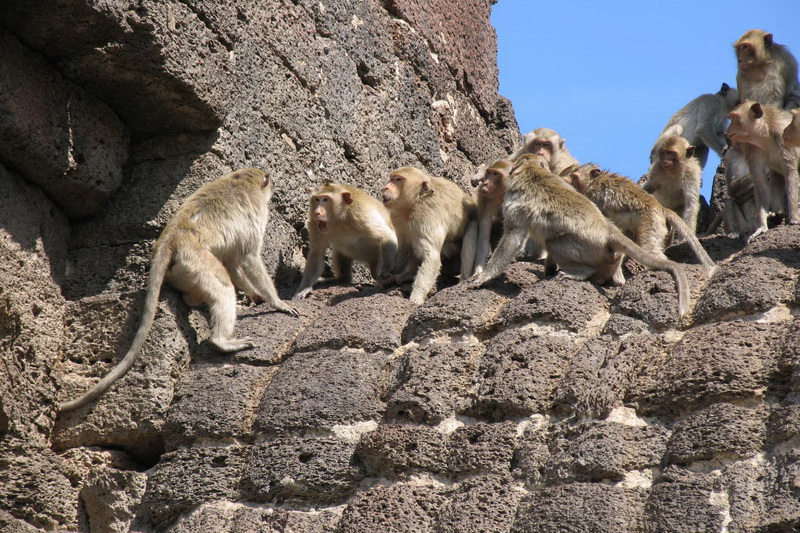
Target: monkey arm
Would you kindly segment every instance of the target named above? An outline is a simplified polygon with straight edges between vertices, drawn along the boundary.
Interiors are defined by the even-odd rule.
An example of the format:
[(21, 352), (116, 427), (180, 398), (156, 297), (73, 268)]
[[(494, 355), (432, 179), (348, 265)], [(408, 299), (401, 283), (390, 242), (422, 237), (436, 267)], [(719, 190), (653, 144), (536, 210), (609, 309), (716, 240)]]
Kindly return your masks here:
[(258, 295), (274, 308), (282, 312), (295, 316), (299, 316), (299, 312), (292, 307), (283, 302), (278, 295), (273, 282), (266, 269), (260, 257), (260, 249), (244, 255), (241, 265), (246, 276), (254, 288), (258, 291)]
[(418, 246), (418, 253), (422, 256), (422, 260), (416, 274), (411, 293), (410, 300), (414, 303), (421, 305), (425, 300), (428, 294), (435, 284), (441, 268), (441, 246), (436, 247), (436, 244), (429, 239), (424, 239)]
[(377, 281), (388, 279), (394, 271), (396, 266), (398, 255), (398, 246), (396, 240), (386, 240), (381, 246), (378, 261), (374, 268), (373, 275)]
[(480, 273), (483, 269), (488, 259), (490, 251), (491, 245), (490, 241), (491, 239), (492, 217), (486, 214), (479, 219), (477, 243), (474, 265), (475, 273)]
[(316, 243), (312, 243), (307, 257), (303, 275), (301, 282), (293, 298), (295, 300), (306, 298), (313, 290), (313, 285), (323, 273), (325, 262), (325, 252), (328, 247)]

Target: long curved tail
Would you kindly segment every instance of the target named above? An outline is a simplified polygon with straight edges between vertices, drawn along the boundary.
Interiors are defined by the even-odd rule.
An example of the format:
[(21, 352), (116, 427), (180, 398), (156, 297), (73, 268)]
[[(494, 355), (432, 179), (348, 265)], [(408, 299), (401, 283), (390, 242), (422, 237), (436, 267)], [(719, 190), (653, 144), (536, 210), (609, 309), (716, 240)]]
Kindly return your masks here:
[(610, 234), (610, 244), (613, 249), (621, 251), (646, 267), (652, 269), (669, 272), (675, 280), (677, 288), (678, 298), (678, 309), (681, 316), (685, 315), (689, 308), (690, 294), (688, 280), (683, 269), (678, 263), (665, 259), (645, 250), (624, 235), (614, 224), (609, 222)]
[(715, 263), (710, 257), (704, 249), (695, 234), (687, 224), (673, 211), (665, 207), (663, 210), (668, 224), (678, 232), (679, 236), (686, 240), (693, 253), (701, 264), (710, 270), (714, 269)]
[(147, 292), (141, 322), (131, 345), (124, 357), (114, 368), (86, 393), (75, 399), (60, 404), (58, 412), (67, 412), (83, 406), (95, 399), (102, 394), (118, 379), (126, 374), (135, 362), (152, 326), (154, 320), (161, 287), (172, 255), (170, 246), (157, 246), (154, 253), (148, 278)]

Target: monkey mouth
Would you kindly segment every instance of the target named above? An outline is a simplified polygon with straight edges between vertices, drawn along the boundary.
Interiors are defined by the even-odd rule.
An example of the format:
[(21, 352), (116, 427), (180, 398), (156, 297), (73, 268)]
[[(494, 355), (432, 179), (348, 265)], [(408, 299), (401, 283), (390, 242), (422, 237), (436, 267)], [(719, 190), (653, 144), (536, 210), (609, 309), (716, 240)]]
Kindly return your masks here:
[(328, 229), (328, 222), (326, 221), (318, 221), (317, 224), (318, 230), (322, 233), (327, 233)]
[(383, 195), (382, 198), (382, 202), (384, 206), (388, 206), (392, 201), (392, 198), (386, 195)]

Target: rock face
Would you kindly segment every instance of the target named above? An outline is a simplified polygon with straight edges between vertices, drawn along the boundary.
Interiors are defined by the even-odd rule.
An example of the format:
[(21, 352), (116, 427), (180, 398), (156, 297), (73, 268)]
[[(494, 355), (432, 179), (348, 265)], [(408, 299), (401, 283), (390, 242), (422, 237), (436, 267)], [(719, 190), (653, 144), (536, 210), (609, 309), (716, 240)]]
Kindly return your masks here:
[[(306, 195), (322, 178), (352, 183), (377, 195), (389, 170), (409, 163), (465, 185), (477, 165), (512, 151), (520, 138), (510, 104), (498, 95), (495, 39), (488, 0), (193, 1), (6, 0), (0, 4), (0, 518), (1, 531), (140, 532), (402, 532), (665, 531), (790, 532), (800, 524), (800, 288), (800, 228), (779, 226), (748, 245), (720, 235), (702, 241), (720, 267), (710, 278), (698, 265), (687, 265), (695, 303), (691, 315), (679, 320), (673, 281), (666, 273), (636, 272), (621, 289), (545, 277), (540, 262), (518, 262), (484, 288), (469, 291), (445, 278), (424, 306), (409, 304), (407, 286), (389, 291), (323, 284), (293, 317), (241, 302), (236, 332), (258, 342), (254, 349), (224, 356), (208, 348), (206, 313), (187, 308), (175, 291), (163, 289), (155, 324), (134, 368), (94, 404), (57, 417), (56, 404), (83, 391), (108, 371), (129, 344), (138, 323), (151, 244), (181, 201), (203, 183), (244, 165), (269, 169), (277, 185), (264, 259), (284, 298), (292, 295), (302, 269)], [(671, 257), (692, 263), (684, 247), (673, 247)]]

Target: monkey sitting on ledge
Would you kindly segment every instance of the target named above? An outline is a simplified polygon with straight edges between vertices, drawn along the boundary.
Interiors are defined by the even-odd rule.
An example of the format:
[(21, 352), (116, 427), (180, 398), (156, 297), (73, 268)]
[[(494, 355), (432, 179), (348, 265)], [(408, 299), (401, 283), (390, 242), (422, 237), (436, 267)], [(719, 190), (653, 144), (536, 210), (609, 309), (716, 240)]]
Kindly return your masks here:
[(211, 315), (212, 334), (209, 342), (222, 352), (232, 352), (254, 347), (250, 340), (233, 338), (236, 315), (236, 286), (241, 289), (257, 304), (265, 301), (275, 309), (297, 317), (299, 313), (280, 299), (261, 258), (263, 235), (267, 225), (273, 186), (266, 172), (246, 167), (206, 184), (188, 198), (167, 224), (154, 246), (141, 322), (131, 346), (122, 360), (91, 389), (78, 398), (61, 404), (59, 410), (64, 412), (76, 409), (97, 398), (132, 367), (147, 337), (154, 320), (161, 286), (164, 281), (181, 292), (186, 303), (191, 306), (206, 304)]

